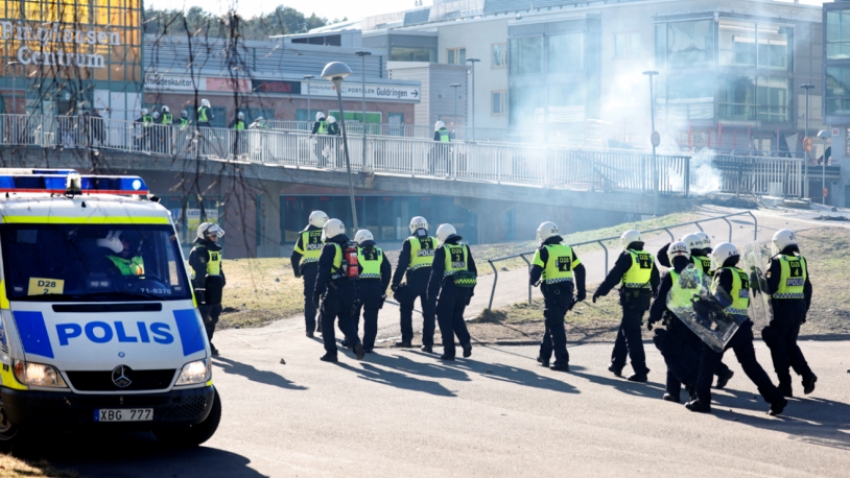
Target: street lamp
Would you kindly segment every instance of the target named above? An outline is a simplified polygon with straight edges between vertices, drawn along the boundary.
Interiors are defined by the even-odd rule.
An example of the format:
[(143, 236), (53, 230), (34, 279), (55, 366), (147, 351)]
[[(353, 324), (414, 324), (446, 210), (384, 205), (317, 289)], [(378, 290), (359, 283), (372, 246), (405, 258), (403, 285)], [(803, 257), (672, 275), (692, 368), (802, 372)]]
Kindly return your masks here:
[(457, 112), (458, 88), (463, 85), (460, 83), (453, 83), (449, 86), (454, 89), (454, 113), (455, 139), (457, 139)]
[(362, 163), (366, 165), (366, 150), (367, 146), (366, 131), (366, 101), (365, 90), (366, 86), (365, 77), (366, 79), (365, 60), (366, 56), (372, 55), (370, 51), (360, 50), (355, 53), (362, 58), (362, 68), (361, 72), (362, 80), (362, 121), (361, 121), (363, 130), (362, 137)]
[(343, 104), (341, 94), (342, 83), (344, 79), (351, 75), (352, 71), (349, 66), (341, 62), (330, 62), (324, 68), (321, 75), (323, 79), (331, 81), (336, 89), (340, 113), (341, 128), (342, 128), (345, 157), (348, 174), (349, 190), (350, 201), (354, 231), (358, 230), (358, 223), (357, 219), (351, 171), (346, 128), (345, 124)]
[[(805, 141), (809, 136), (809, 93), (815, 86), (811, 84), (804, 84), (799, 87), (805, 90), (805, 133), (803, 143), (805, 147)], [(804, 197), (804, 189), (808, 189), (808, 166), (809, 156), (804, 146), (804, 150), (803, 152), (805, 157), (804, 166), (804, 173), (803, 184), (800, 189), (801, 199)]]
[(480, 62), (480, 59), (476, 58), (467, 58), (466, 61), (472, 63), (472, 112), (471, 117), (472, 119), (471, 124), (472, 128), (470, 137), (474, 142), (475, 124), (475, 63)]
[(818, 137), (823, 139), (824, 143), (824, 151), (822, 159), (822, 189), (823, 187), (822, 196), (822, 204), (825, 205), (826, 192), (825, 181), (825, 171), (827, 160), (826, 150), (827, 146), (827, 139), (831, 138), (831, 133), (826, 130), (820, 130), (817, 135)]
[(660, 137), (655, 128), (655, 107), (653, 83), (653, 77), (659, 74), (657, 71), (646, 71), (642, 73), (649, 78), (650, 92), (651, 126), (652, 131), (651, 135), (652, 155), (653, 186), (655, 197), (655, 214), (658, 215), (658, 183), (657, 164), (656, 149), (660, 142)]
[[(16, 83), (17, 71), (12, 76), (12, 114), (16, 113), (15, 107), (16, 105), (16, 98), (17, 94)], [(20, 63), (16, 61), (7, 61), (7, 67), (6, 71), (8, 76), (9, 68), (13, 67), (17, 67)]]
[(311, 116), (311, 108), (310, 110), (311, 102), (311, 98), (310, 81), (316, 76), (312, 75), (304, 75), (303, 78), (307, 83), (307, 114), (308, 130)]

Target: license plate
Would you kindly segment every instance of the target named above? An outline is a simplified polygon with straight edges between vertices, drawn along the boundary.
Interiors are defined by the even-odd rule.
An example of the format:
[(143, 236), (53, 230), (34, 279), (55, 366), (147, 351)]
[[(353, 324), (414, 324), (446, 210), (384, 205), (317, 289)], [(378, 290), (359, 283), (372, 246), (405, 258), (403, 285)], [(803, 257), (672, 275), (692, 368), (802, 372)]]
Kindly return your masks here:
[(149, 421), (153, 420), (153, 408), (145, 408), (143, 409), (95, 409), (94, 414), (94, 422), (128, 422)]

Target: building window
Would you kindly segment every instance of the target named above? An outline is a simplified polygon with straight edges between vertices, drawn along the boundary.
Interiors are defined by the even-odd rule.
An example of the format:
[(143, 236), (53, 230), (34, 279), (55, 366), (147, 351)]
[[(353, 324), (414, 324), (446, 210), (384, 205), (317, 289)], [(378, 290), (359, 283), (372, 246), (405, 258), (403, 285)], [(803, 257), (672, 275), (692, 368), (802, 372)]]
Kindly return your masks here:
[(640, 40), (641, 42), (640, 32), (623, 32), (615, 34), (615, 57), (620, 58), (630, 58), (639, 57), (641, 53), (641, 49)]
[(835, 10), (826, 12), (827, 31), (826, 32), (826, 55), (828, 60), (850, 59), (850, 10)]
[(454, 48), (447, 50), (447, 63), (455, 65), (464, 65), (466, 61), (466, 48)]
[(529, 37), (514, 38), (510, 40), (510, 74), (518, 76), (530, 74), (538, 74), (542, 72), (543, 58), (543, 36)]
[(756, 97), (755, 78), (747, 76), (726, 76), (720, 78), (719, 93), (719, 117), (723, 119), (745, 121), (750, 121), (755, 120), (756, 104)]
[(424, 62), (437, 63), (437, 49), (425, 48), (392, 47), (390, 51), (390, 61), (397, 61)]
[(507, 47), (505, 43), (498, 43), (492, 45), (492, 68), (505, 68), (507, 63)]
[(658, 58), (660, 64), (664, 64), (665, 58), (668, 65), (674, 67), (691, 67), (695, 65), (711, 61), (713, 57), (714, 36), (713, 31), (714, 22), (710, 20), (697, 20), (699, 21), (676, 22), (666, 24), (666, 31), (661, 35), (657, 34), (658, 38), (664, 42), (664, 46), (659, 53), (663, 53), (664, 58)]
[[(715, 76), (692, 72), (686, 73), (673, 72), (666, 80), (666, 102), (662, 94), (658, 100), (659, 108), (659, 114), (673, 121), (696, 120), (714, 120), (714, 103), (716, 87)], [(659, 84), (659, 91), (664, 91), (663, 87)]]
[(581, 32), (573, 32), (569, 33), (552, 35), (548, 37), (548, 69), (549, 73), (566, 73), (584, 69), (584, 34)]
[(494, 91), (491, 95), (491, 115), (496, 116), (502, 116), (507, 114), (506, 108), (507, 100), (506, 102), (507, 92), (505, 91)]
[(837, 66), (835, 67), (829, 66), (826, 72), (826, 113), (829, 115), (850, 115), (850, 66)]
[(757, 120), (776, 123), (789, 121), (789, 114), (790, 98), (789, 91), (790, 87), (788, 79), (775, 77), (763, 77), (759, 76), (757, 80), (756, 96), (757, 106)]
[(745, 67), (786, 71), (792, 71), (792, 57), (793, 29), (777, 25), (727, 20), (721, 20), (719, 27), (719, 65), (724, 66)]

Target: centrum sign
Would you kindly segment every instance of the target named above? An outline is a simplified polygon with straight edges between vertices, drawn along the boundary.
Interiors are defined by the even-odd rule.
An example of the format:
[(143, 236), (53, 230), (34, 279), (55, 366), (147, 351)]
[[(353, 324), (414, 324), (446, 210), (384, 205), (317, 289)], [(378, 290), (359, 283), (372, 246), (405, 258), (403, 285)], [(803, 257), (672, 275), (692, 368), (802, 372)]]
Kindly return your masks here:
[[(20, 46), (17, 50), (16, 56), (19, 63), (27, 65), (61, 66), (102, 69), (106, 67), (103, 55), (77, 52), (77, 45), (88, 46), (98, 45), (120, 46), (120, 35), (116, 32), (89, 30), (80, 30), (69, 28), (60, 28), (59, 23), (49, 24), (35, 28), (21, 23), (14, 23), (7, 21), (0, 21), (0, 40), (13, 40), (31, 43)], [(58, 44), (58, 49), (50, 49), (47, 45)], [(35, 44), (40, 44), (42, 48), (36, 49), (31, 48)]]
[[(367, 84), (365, 98), (376, 99), (399, 100), (419, 101), (419, 88), (411, 86), (385, 86), (381, 85)], [(336, 96), (336, 91), (334, 87), (331, 83), (322, 83), (313, 81), (309, 87), (309, 94), (315, 96)], [(362, 85), (354, 83), (347, 85), (343, 83), (341, 92), (343, 97), (350, 98), (360, 98), (363, 96), (362, 91)], [(306, 82), (301, 82), (301, 93), (306, 94), (308, 90)]]

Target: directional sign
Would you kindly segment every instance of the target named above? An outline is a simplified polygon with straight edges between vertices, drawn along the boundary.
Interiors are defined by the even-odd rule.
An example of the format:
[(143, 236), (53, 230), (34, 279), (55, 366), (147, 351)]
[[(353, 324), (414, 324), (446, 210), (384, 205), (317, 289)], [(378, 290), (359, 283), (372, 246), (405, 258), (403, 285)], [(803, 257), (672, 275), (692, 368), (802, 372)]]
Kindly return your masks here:
[[(407, 101), (418, 102), (420, 94), (419, 88), (415, 86), (400, 86), (372, 84), (366, 83), (366, 99), (378, 99)], [(310, 83), (309, 94), (313, 96), (323, 96), (336, 97), (336, 91), (333, 85), (329, 82), (318, 82), (314, 81)], [(343, 83), (341, 92), (343, 98), (353, 98), (357, 99), (363, 96), (363, 89), (361, 84), (355, 81), (349, 84)], [(301, 95), (306, 95), (308, 90), (306, 81), (301, 83)]]

